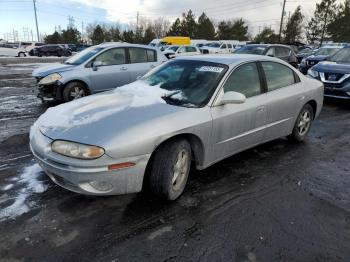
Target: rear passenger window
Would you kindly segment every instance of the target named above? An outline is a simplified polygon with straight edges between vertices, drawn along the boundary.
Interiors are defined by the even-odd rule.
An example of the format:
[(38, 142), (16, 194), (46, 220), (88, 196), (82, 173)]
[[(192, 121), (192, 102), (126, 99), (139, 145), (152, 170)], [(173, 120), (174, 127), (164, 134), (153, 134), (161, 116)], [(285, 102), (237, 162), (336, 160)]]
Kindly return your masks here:
[(156, 55), (154, 50), (147, 49), (147, 54), (148, 62), (156, 62)]
[(229, 44), (227, 45), (229, 49), (232, 49), (232, 46), (233, 45)]
[(224, 93), (231, 91), (238, 92), (244, 94), (247, 98), (250, 97), (261, 94), (261, 85), (258, 71), (255, 63), (249, 63), (241, 66), (232, 73), (226, 82), (224, 86)]
[(129, 48), (130, 60), (131, 63), (146, 63), (148, 60), (147, 53), (147, 49), (141, 48)]
[(290, 50), (287, 48), (281, 47), (277, 47), (276, 50), (276, 56), (279, 57), (285, 57), (289, 56)]
[(286, 66), (278, 63), (272, 62), (261, 62), (262, 66), (265, 73), (267, 83), (268, 91), (272, 91), (277, 89), (291, 85), (295, 83), (295, 78), (293, 70)]

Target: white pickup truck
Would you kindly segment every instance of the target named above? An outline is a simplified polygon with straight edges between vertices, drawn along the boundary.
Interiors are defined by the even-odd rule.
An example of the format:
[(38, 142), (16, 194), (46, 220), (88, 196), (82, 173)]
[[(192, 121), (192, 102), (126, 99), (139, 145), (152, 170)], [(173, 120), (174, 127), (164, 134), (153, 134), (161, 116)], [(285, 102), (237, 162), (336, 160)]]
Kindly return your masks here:
[(233, 53), (235, 44), (237, 42), (224, 42), (218, 41), (220, 42), (214, 42), (204, 46), (200, 48), (201, 52), (204, 54), (226, 54)]

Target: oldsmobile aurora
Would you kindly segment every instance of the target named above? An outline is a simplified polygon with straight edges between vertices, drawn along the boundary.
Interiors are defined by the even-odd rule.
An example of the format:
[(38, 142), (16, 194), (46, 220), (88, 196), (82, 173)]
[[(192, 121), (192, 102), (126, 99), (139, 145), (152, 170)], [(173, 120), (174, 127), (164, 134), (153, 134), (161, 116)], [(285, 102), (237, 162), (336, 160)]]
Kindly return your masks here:
[(178, 58), (167, 62), (154, 69), (137, 81), (111, 91), (80, 99), (48, 109), (31, 128), (30, 137), (30, 147), (36, 159), (50, 178), (57, 184), (69, 190), (83, 194), (102, 195), (109, 195), (139, 192), (147, 185), (153, 193), (166, 199), (173, 200), (179, 197), (184, 190), (192, 162), (197, 169), (203, 169), (234, 154), (262, 143), (285, 136), (297, 141), (303, 141), (310, 130), (312, 122), (320, 113), (323, 103), (323, 86), (321, 82), (304, 76), (282, 60), (264, 56), (246, 55), (201, 55), (194, 57)]

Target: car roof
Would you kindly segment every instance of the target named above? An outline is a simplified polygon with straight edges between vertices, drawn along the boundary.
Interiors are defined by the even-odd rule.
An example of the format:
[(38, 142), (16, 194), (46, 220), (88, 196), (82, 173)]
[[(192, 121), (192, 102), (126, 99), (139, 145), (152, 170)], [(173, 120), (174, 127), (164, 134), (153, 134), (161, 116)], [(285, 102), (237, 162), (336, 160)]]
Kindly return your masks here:
[(184, 60), (201, 61), (217, 63), (228, 65), (234, 64), (238, 64), (243, 62), (252, 61), (263, 61), (261, 60), (268, 61), (284, 63), (282, 60), (267, 56), (258, 55), (244, 54), (215, 54), (211, 55), (205, 54), (206, 55), (188, 56), (187, 56), (175, 58), (175, 60)]
[(148, 45), (135, 44), (132, 44), (124, 42), (107, 42), (97, 45), (100, 47), (106, 48), (119, 47), (137, 47), (151, 49), (156, 50), (158, 49)]
[(245, 46), (247, 46), (247, 47), (251, 46), (256, 47), (281, 47), (292, 48), (288, 45), (278, 44), (249, 44)]

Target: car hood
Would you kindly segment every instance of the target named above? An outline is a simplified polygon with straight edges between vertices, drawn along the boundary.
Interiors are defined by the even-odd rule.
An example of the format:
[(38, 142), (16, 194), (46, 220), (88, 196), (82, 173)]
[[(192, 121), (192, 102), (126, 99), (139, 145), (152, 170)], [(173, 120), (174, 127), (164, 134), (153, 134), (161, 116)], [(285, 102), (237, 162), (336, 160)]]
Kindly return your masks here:
[(73, 69), (74, 67), (75, 69), (76, 65), (60, 64), (56, 63), (58, 64), (53, 64), (46, 66), (40, 67), (36, 69), (32, 72), (32, 76), (37, 77), (44, 77), (50, 74), (54, 73), (58, 73)]
[(322, 61), (326, 60), (328, 57), (329, 56), (323, 55), (314, 56), (316, 55), (310, 55), (312, 56), (307, 57), (307, 60)]
[(176, 53), (172, 50), (165, 50), (161, 53), (166, 54), (174, 54)]
[(343, 73), (341, 74), (350, 74), (350, 63), (340, 63), (328, 61), (326, 61), (318, 64), (313, 68), (316, 70), (322, 72)]
[(165, 103), (161, 96), (169, 92), (156, 86), (151, 87), (147, 85), (147, 91), (142, 81), (138, 81), (114, 90), (95, 95), (90, 96), (50, 108), (35, 122), (32, 128), (37, 128), (46, 136), (54, 140), (59, 139), (101, 146), (105, 148), (117, 137), (126, 137), (135, 139), (139, 139), (148, 132), (154, 132), (159, 124), (160, 119), (168, 118), (169, 115), (176, 114), (182, 111), (192, 110), (189, 108), (174, 106)]

